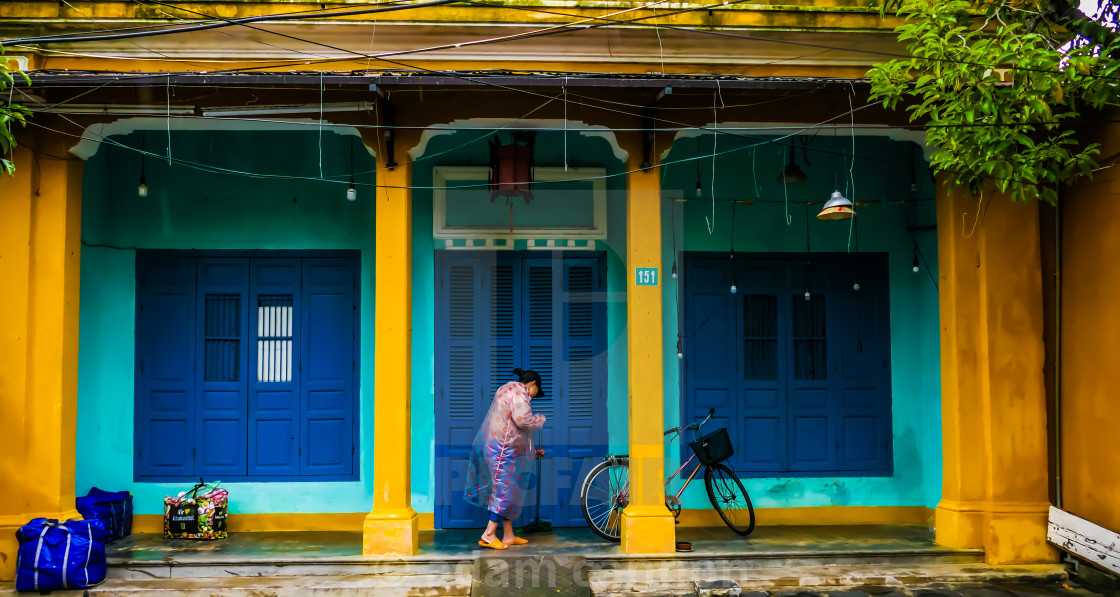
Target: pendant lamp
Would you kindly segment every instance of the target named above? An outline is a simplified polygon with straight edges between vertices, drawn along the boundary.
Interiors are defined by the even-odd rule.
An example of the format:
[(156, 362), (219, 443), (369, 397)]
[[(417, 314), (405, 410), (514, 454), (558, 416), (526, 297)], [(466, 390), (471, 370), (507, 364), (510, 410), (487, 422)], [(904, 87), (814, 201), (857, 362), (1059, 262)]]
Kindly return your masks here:
[(825, 204), (823, 208), (816, 218), (824, 220), (851, 218), (856, 215), (852, 202), (837, 190), (832, 193), (831, 197)]

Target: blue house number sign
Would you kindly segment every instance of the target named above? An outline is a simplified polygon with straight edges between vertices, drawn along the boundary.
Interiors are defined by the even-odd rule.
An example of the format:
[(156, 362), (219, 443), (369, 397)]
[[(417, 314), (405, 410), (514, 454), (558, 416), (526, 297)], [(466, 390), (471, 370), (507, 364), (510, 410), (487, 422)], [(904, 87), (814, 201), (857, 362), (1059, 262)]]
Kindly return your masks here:
[(659, 282), (658, 277), (658, 268), (654, 267), (641, 267), (635, 268), (636, 276), (636, 286), (658, 286)]

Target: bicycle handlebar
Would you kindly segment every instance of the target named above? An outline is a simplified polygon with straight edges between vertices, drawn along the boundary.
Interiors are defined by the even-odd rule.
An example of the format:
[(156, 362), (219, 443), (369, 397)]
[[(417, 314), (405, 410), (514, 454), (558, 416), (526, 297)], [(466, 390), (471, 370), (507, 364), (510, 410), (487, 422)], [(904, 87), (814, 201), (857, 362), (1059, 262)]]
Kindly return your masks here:
[(665, 431), (663, 435), (667, 436), (673, 433), (678, 433), (687, 430), (697, 431), (714, 416), (715, 410), (714, 408), (710, 408), (708, 415), (706, 418), (699, 422), (693, 423), (688, 425), (676, 427)]

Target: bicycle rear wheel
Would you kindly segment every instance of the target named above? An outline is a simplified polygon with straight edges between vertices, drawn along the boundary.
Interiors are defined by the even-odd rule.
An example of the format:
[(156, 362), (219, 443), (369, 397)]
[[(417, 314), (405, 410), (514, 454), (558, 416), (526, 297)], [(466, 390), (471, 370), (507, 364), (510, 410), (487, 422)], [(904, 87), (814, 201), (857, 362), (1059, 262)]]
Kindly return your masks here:
[(628, 505), (629, 485), (628, 459), (613, 458), (600, 463), (590, 471), (583, 483), (580, 495), (583, 515), (589, 527), (602, 538), (610, 541), (619, 542), (621, 538), (621, 517), (623, 509)]
[(738, 534), (744, 536), (749, 535), (755, 528), (755, 517), (752, 503), (743, 484), (731, 469), (723, 464), (717, 464), (707, 468), (705, 472), (705, 484), (710, 501), (729, 528)]

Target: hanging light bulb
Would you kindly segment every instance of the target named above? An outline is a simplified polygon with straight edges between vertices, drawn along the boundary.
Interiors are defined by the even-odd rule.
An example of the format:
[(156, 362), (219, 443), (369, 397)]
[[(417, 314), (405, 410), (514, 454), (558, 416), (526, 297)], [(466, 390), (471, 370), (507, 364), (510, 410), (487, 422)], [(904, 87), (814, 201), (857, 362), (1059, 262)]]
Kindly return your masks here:
[(912, 265), (912, 272), (917, 273), (920, 271), (918, 253), (916, 245), (915, 245), (913, 258)]
[(703, 196), (703, 192), (701, 183), (699, 179), (698, 178), (696, 185), (695, 193), (697, 198), (701, 198)]
[(357, 200), (357, 194), (354, 182), (354, 141), (352, 136), (350, 139), (350, 165), (351, 175), (348, 188), (346, 192), (346, 200), (352, 202)]
[(677, 358), (679, 359), (683, 359), (683, 346), (681, 338), (678, 335), (677, 348)]
[(805, 301), (810, 301), (811, 299), (811, 293), (809, 285), (807, 284), (805, 288), (804, 297)]
[(859, 291), (861, 287), (858, 278), (854, 281), (853, 286), (853, 290), (855, 291)]
[(671, 278), (675, 280), (678, 276), (677, 269), (677, 264), (675, 260), (674, 261), (672, 267), (671, 274)]
[[(146, 184), (145, 167), (145, 160), (142, 152), (140, 156), (141, 168), (139, 183), (137, 190), (138, 196), (143, 198), (148, 196), (148, 188)], [(144, 149), (144, 137), (142, 133), (141, 144), (141, 153)]]
[(737, 288), (734, 276), (733, 275), (731, 282), (730, 290), (731, 294), (736, 294), (737, 292)]

